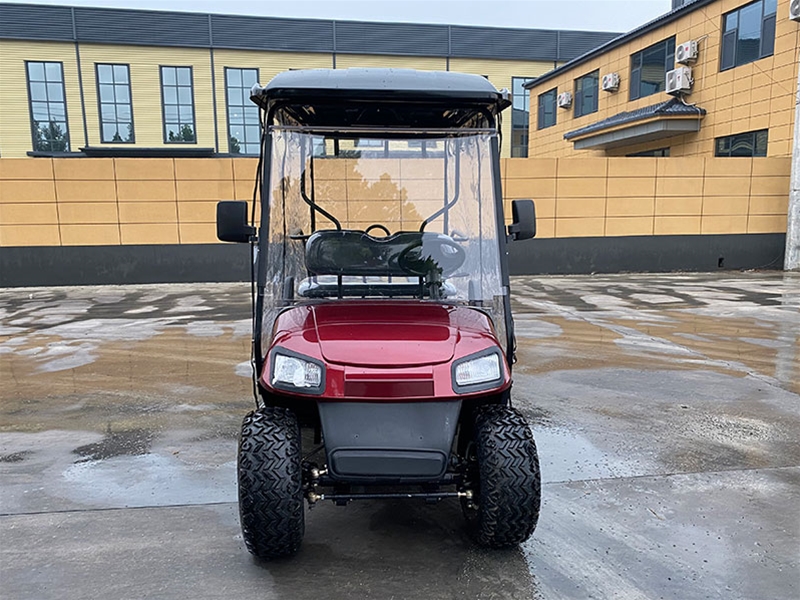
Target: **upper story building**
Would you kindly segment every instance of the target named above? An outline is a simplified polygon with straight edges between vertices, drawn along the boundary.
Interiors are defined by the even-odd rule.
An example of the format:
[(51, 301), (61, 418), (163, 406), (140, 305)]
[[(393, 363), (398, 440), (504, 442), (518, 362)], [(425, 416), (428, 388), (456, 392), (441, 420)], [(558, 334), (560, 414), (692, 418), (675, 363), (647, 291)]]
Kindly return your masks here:
[(790, 18), (792, 0), (673, 0), (673, 11), (567, 63), (527, 84), (531, 92), (530, 157), (635, 156), (705, 157), (759, 156), (791, 157), (800, 42), (800, 24)]
[(282, 70), (310, 68), (385, 67), (462, 71), (486, 76), (498, 89), (510, 89), (515, 106), (503, 124), (504, 156), (525, 156), (528, 145), (528, 97), (522, 84), (618, 36), (614, 33), (298, 19), (289, 19), (211, 14), (15, 4), (0, 5), (0, 157), (22, 157), (34, 154), (82, 153), (98, 156), (172, 155), (176, 156), (249, 155), (258, 154), (258, 111), (249, 101), (249, 90), (255, 82), (265, 83)]

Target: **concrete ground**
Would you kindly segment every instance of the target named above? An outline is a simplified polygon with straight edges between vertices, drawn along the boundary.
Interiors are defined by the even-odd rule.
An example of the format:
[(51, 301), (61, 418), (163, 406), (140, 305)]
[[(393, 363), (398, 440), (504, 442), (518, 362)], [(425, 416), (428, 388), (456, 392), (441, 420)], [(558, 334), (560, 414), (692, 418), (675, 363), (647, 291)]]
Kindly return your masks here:
[(235, 445), (241, 417), (250, 409), (248, 285), (232, 284), (0, 290), (0, 597), (9, 599), (422, 598), (797, 599), (800, 595), (800, 276), (777, 273), (515, 278), (513, 288), (519, 359), (515, 372), (515, 403), (530, 418), (543, 464), (543, 506), (538, 530), (521, 548), (501, 552), (481, 550), (467, 539), (455, 501), (429, 506), (415, 502), (362, 502), (341, 509), (327, 503), (308, 511), (305, 544), (294, 559), (259, 564), (245, 551), (238, 524), (235, 482)]

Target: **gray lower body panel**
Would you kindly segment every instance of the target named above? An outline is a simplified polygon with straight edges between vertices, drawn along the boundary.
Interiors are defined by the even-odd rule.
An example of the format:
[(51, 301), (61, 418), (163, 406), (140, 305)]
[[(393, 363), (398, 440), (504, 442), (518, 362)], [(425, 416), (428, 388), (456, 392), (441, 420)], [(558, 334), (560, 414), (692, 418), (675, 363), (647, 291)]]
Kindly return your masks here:
[(461, 401), (437, 402), (370, 403), (364, 402), (322, 402), (318, 404), (325, 444), (329, 475), (336, 480), (354, 482), (398, 482), (435, 481), (441, 479), (446, 472), (461, 407)]

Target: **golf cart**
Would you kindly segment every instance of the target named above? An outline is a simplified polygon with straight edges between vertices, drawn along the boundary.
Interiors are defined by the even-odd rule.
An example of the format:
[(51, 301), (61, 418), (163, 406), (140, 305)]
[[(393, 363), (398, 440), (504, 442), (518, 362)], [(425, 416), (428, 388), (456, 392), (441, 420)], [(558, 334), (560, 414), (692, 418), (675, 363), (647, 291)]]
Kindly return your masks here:
[(500, 112), (511, 103), (483, 77), (458, 73), (381, 69), (287, 71), (251, 91), (251, 100), (260, 108), (261, 152), (254, 203), (220, 201), (216, 213), (219, 239), (251, 244), (253, 284), (253, 362), (256, 409), (244, 418), (238, 450), (239, 507), (244, 540), (250, 552), (264, 559), (296, 553), (304, 536), (304, 505), (329, 500), (340, 506), (361, 499), (412, 498), (434, 503), (446, 498), (460, 498), (467, 524), (479, 544), (497, 549), (527, 540), (536, 526), (540, 504), (540, 475), (536, 446), (524, 417), (510, 406), (514, 344), (506, 253), (507, 240), (532, 238), (536, 232), (533, 201), (513, 201), (511, 225), (504, 224), (499, 155)]

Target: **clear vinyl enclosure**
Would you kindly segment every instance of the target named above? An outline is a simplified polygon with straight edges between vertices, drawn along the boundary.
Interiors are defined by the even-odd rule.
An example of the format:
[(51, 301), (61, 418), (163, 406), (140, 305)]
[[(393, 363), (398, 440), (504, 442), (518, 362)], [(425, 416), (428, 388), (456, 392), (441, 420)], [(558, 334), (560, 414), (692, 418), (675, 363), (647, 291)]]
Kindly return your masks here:
[(364, 299), (402, 299), (479, 306), (492, 315), (500, 340), (506, 339), (499, 234), (504, 231), (500, 201), (496, 196), (492, 141), (497, 134), (492, 128), (416, 132), (412, 137), (407, 131), (327, 131), (274, 125), (269, 131), (271, 142), (268, 219), (261, 220), (267, 240), (264, 316), (267, 324), (280, 308), (294, 303)]

